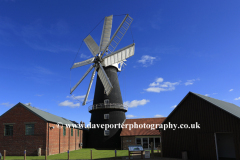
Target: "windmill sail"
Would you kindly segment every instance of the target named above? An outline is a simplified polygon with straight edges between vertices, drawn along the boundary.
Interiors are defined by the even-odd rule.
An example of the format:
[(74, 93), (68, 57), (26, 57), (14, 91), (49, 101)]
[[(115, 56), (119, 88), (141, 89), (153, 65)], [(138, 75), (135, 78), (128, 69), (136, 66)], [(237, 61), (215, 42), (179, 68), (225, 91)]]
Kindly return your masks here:
[(125, 34), (131, 24), (133, 20), (128, 14), (126, 16), (114, 34), (108, 44), (104, 50), (101, 54), (101, 58), (102, 57), (104, 53), (108, 50), (108, 54), (113, 52)]
[(93, 62), (95, 57), (88, 59), (84, 61), (75, 63), (74, 64), (71, 69), (79, 67), (90, 64)]
[[(100, 45), (98, 46), (97, 44), (91, 36), (92, 35), (88, 35), (84, 40), (85, 43), (91, 52), (93, 56), (93, 57), (81, 62), (74, 63), (71, 69), (79, 67), (93, 63), (80, 80), (75, 85), (70, 91), (70, 94), (74, 91), (83, 80), (89, 73), (93, 68), (94, 68), (88, 88), (87, 93), (84, 100), (82, 105), (85, 105), (87, 101), (96, 71), (98, 70), (98, 75), (101, 82), (107, 95), (108, 95), (112, 92), (113, 87), (105, 71), (106, 67), (104, 70), (103, 66), (107, 67), (108, 66), (112, 65), (113, 67), (120, 68), (117, 67), (118, 63), (123, 63), (124, 60), (134, 55), (135, 45), (134, 43), (128, 46), (114, 52), (115, 49), (120, 42), (123, 37), (131, 24), (133, 20), (128, 14), (127, 14), (113, 35), (110, 40), (112, 27), (112, 23), (113, 17), (112, 15), (105, 18), (101, 36)], [(108, 53), (104, 58), (103, 56), (105, 52), (109, 52)]]
[(99, 47), (92, 37), (90, 36), (92, 35), (88, 35), (84, 40), (85, 43), (93, 55), (94, 56), (96, 56), (97, 55), (99, 51)]
[(87, 71), (83, 76), (71, 90), (70, 93), (71, 94), (77, 87), (88, 74), (91, 70), (92, 70), (93, 66), (92, 64), (89, 69)]
[(111, 91), (113, 88), (113, 87), (110, 81), (109, 80), (109, 79), (106, 74), (100, 62), (99, 61), (99, 66), (98, 75), (103, 85), (107, 95), (109, 95)]
[(84, 100), (82, 105), (85, 105), (87, 101), (89, 94), (92, 84), (92, 83), (94, 79), (95, 73), (97, 68), (95, 68), (92, 74), (90, 82), (87, 93)]
[(112, 26), (112, 22), (113, 16), (111, 15), (112, 16), (105, 17), (103, 28), (102, 33), (100, 44), (100, 51), (103, 51), (106, 47), (106, 46), (108, 43), (110, 39), (111, 32)]
[(135, 45), (134, 43), (130, 45), (119, 50), (107, 55), (103, 58), (103, 62), (102, 64), (106, 67), (113, 64), (121, 62), (126, 59), (134, 55)]

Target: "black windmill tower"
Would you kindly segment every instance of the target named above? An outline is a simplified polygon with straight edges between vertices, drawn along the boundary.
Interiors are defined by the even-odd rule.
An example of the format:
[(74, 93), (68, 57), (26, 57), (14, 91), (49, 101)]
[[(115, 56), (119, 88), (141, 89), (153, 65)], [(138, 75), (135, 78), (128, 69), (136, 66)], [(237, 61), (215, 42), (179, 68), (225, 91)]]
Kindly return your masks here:
[[(102, 128), (98, 125), (99, 129), (96, 125), (107, 124), (111, 127), (116, 124), (122, 124), (126, 118), (125, 113), (127, 110), (127, 106), (124, 106), (123, 103), (119, 84), (117, 72), (121, 71), (121, 67), (126, 59), (134, 55), (135, 45), (134, 43), (121, 49), (114, 51), (117, 46), (127, 31), (131, 24), (133, 19), (127, 14), (111, 38), (110, 40), (112, 25), (112, 21), (113, 17), (112, 15), (105, 18), (99, 47), (93, 39), (90, 34), (83, 40), (91, 52), (93, 57), (84, 61), (80, 62), (74, 64), (71, 69), (74, 68), (80, 67), (85, 65), (92, 64), (87, 71), (74, 87), (71, 90), (70, 95), (82, 81), (89, 73), (92, 70), (94, 70), (92, 74), (88, 90), (82, 105), (86, 104), (89, 93), (96, 72), (97, 70), (97, 78), (95, 91), (93, 105), (88, 108), (91, 115), (91, 125), (96, 127), (95, 129), (90, 129), (89, 132), (87, 146), (93, 148), (111, 148), (113, 149), (121, 147), (121, 141), (120, 137), (121, 129), (118, 125), (117, 128)], [(106, 52), (106, 54), (103, 58), (103, 56)]]

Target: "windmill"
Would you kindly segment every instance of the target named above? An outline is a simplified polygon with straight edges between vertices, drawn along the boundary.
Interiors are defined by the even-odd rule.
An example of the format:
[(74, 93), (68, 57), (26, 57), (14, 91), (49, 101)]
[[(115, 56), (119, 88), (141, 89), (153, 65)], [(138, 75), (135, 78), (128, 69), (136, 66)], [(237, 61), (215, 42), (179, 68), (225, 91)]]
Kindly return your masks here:
[[(71, 87), (70, 95), (74, 91), (87, 75), (93, 70), (88, 89), (82, 105), (86, 104), (89, 94), (96, 71), (97, 71), (97, 78), (94, 97), (93, 105), (88, 108), (91, 115), (91, 124), (116, 124), (123, 123), (126, 118), (124, 113), (128, 110), (123, 104), (120, 88), (118, 80), (117, 72), (121, 71), (121, 67), (126, 59), (134, 55), (135, 45), (134, 43), (116, 51), (114, 51), (120, 42), (130, 26), (133, 20), (128, 14), (127, 14), (111, 38), (110, 37), (112, 28), (113, 15), (106, 17), (105, 16), (100, 43), (99, 47), (90, 34), (84, 40), (85, 44), (86, 44), (93, 56), (93, 57), (81, 62), (74, 63), (71, 69), (91, 64), (89, 68), (80, 80), (76, 84), (72, 89)], [(88, 137), (88, 147), (103, 148), (119, 148), (121, 143), (120, 142), (120, 135), (121, 129), (119, 128), (106, 129), (100, 128), (90, 129)]]

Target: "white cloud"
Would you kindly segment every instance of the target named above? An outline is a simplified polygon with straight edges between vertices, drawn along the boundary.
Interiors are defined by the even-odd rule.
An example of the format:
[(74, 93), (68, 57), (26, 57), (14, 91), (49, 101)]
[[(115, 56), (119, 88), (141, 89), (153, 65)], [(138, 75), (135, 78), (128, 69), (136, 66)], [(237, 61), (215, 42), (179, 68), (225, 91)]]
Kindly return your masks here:
[(158, 78), (157, 77), (156, 82), (161, 83), (159, 82), (163, 82), (163, 78), (159, 77), (161, 78)]
[(130, 115), (126, 115), (126, 118), (133, 118), (138, 116)]
[(165, 89), (157, 87), (151, 87), (146, 89), (144, 89), (148, 92), (153, 92), (160, 93), (161, 91), (165, 91)]
[(30, 101), (29, 103), (25, 103), (26, 105), (31, 106), (32, 103)]
[(201, 80), (198, 78), (196, 79), (187, 80), (187, 82), (183, 83), (187, 86), (190, 85), (194, 85), (192, 84), (196, 81), (197, 81)]
[(170, 108), (176, 108), (178, 106), (176, 105), (175, 105)]
[(205, 94), (205, 96), (209, 96), (209, 94)]
[(154, 87), (159, 85), (159, 83), (153, 82), (152, 84), (151, 82), (149, 86)]
[[(79, 107), (80, 106), (80, 102), (83, 101), (84, 97), (85, 99), (85, 95), (80, 95), (76, 96), (74, 95), (70, 95), (72, 96), (67, 96), (65, 97), (70, 99), (71, 100), (66, 100), (60, 103), (59, 102), (59, 106), (67, 106), (73, 108)], [(87, 103), (89, 101), (88, 99)]]
[(233, 89), (230, 89), (229, 92), (233, 91)]
[(75, 103), (74, 105), (74, 103), (67, 100), (64, 101), (58, 104), (60, 106), (65, 106), (73, 108), (79, 107), (80, 105), (80, 103)]
[(85, 95), (81, 95), (77, 96), (71, 95), (72, 96), (68, 96), (65, 98), (69, 98), (73, 100), (83, 100), (85, 97)]
[(90, 58), (90, 56), (88, 55), (84, 55), (86, 54), (81, 53), (80, 58), (87, 59), (85, 58)]
[(161, 78), (158, 78), (154, 81), (156, 82), (150, 83), (152, 84), (148, 85), (154, 87), (159, 85), (159, 83), (163, 82), (163, 78), (159, 77)]
[(192, 85), (195, 80), (194, 79), (192, 80), (187, 80), (187, 82), (185, 82), (186, 87), (188, 85)]
[(43, 94), (41, 95), (39, 94), (35, 95), (40, 97), (44, 95)]
[(141, 100), (134, 100), (130, 102), (128, 101), (124, 102), (125, 106), (126, 105), (130, 108), (137, 107), (138, 106), (142, 106), (151, 101), (144, 99)]
[(153, 117), (157, 118), (164, 117), (164, 116), (157, 114)]
[(180, 82), (173, 82), (175, 83), (169, 82), (163, 82), (163, 78), (159, 77), (161, 78), (157, 78), (155, 81), (155, 82), (149, 84), (149, 88), (145, 89), (148, 92), (154, 92), (159, 93), (163, 91), (170, 91), (175, 90), (175, 86), (180, 84)]
[(240, 100), (240, 97), (236, 98), (233, 100)]
[(148, 67), (148, 66), (153, 64), (154, 60), (156, 60), (156, 57), (154, 57), (147, 55), (143, 55), (140, 60), (137, 61), (140, 63), (142, 63), (143, 67)]
[(11, 107), (15, 105), (13, 104), (11, 104), (8, 102), (4, 103), (1, 103), (0, 105), (2, 105), (6, 107)]

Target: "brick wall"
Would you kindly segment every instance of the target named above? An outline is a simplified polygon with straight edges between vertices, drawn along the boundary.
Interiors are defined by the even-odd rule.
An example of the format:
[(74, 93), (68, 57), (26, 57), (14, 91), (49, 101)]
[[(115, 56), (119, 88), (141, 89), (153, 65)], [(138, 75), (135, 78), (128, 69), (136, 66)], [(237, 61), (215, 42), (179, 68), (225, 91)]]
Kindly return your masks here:
[(124, 136), (126, 137), (121, 137), (121, 149), (125, 150), (129, 148), (127, 147), (130, 145), (135, 145), (135, 136)]
[[(79, 143), (82, 143), (82, 130), (79, 131), (79, 137), (78, 134), (78, 129), (73, 129), (73, 136), (71, 136), (71, 128), (66, 128), (66, 135), (63, 135), (63, 127), (56, 124), (50, 123), (48, 123), (49, 127), (49, 155), (56, 154), (64, 152), (67, 152), (68, 150), (72, 151), (73, 150), (77, 150), (81, 148), (80, 146), (79, 148)], [(53, 129), (50, 127), (54, 127)]]
[[(3, 150), (7, 150), (7, 155), (22, 155), (24, 154), (24, 150), (27, 150), (27, 155), (37, 155), (37, 149), (41, 147), (43, 155), (46, 143), (46, 123), (44, 120), (37, 116), (33, 113), (25, 108), (20, 104), (18, 104), (13, 108), (0, 117), (0, 151), (3, 155)], [(11, 136), (4, 136), (4, 128), (6, 123), (12, 123), (13, 125), (13, 135)], [(34, 135), (25, 135), (25, 124), (27, 123), (33, 123), (34, 125)]]
[[(56, 124), (47, 122), (35, 114), (24, 107), (20, 103), (0, 117), (0, 152), (3, 156), (3, 150), (6, 150), (7, 156), (13, 155), (17, 156), (24, 155), (24, 150), (26, 150), (27, 156), (37, 156), (38, 152), (38, 148), (41, 148), (41, 154), (45, 156), (45, 149), (48, 148), (48, 155), (56, 154), (64, 152), (67, 152), (67, 150), (75, 150), (80, 149), (79, 143), (82, 143), (83, 133), (82, 129), (79, 132), (79, 137), (78, 134), (77, 129), (73, 129), (73, 136), (71, 136), (71, 129), (66, 127), (66, 134), (67, 135), (63, 136), (63, 126), (60, 127)], [(4, 128), (6, 124), (13, 124), (13, 136), (4, 136)], [(25, 125), (30, 123), (34, 125), (34, 135), (25, 135)]]
[[(60, 128), (59, 130), (58, 125), (51, 123), (47, 123), (48, 127), (48, 129), (49, 135), (47, 136), (47, 140), (49, 136), (49, 144), (47, 147), (48, 147), (48, 154), (50, 155), (54, 154), (58, 154), (60, 152), (59, 147), (59, 136), (60, 132), (59, 134)], [(52, 128), (53, 127), (55, 128)]]

